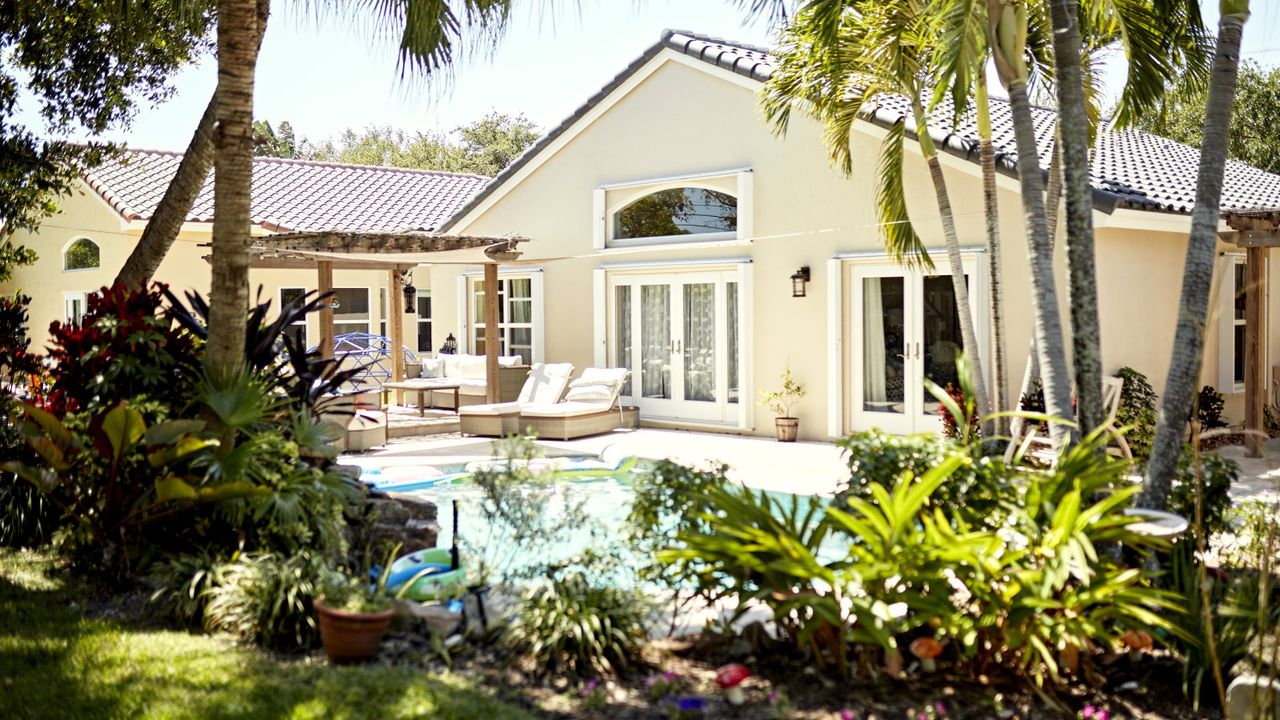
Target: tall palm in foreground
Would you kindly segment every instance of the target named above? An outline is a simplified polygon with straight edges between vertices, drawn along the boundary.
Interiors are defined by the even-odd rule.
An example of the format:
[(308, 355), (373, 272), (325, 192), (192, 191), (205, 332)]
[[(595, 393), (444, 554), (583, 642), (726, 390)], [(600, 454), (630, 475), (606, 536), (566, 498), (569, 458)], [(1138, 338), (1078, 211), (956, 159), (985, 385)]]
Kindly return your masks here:
[[(429, 75), (450, 67), (466, 44), (489, 45), (497, 41), (506, 25), (514, 0), (397, 0), (393, 2), (364, 3), (348, 0), (344, 2), (323, 3), (322, 10), (344, 18), (351, 15), (372, 13), (379, 35), (399, 37), (398, 62), (402, 75)], [(214, 164), (217, 97), (215, 93), (199, 122), (175, 175), (137, 244), (114, 281), (140, 288), (154, 275), (178, 234)], [(266, 24), (267, 0), (257, 0), (259, 20), (257, 26), (258, 44)]]
[[(798, 107), (812, 114), (824, 127), (824, 138), (833, 160), (846, 175), (852, 172), (851, 131), (868, 104), (898, 96), (905, 97), (920, 150), (929, 168), (943, 231), (963, 345), (969, 354), (975, 401), (983, 416), (990, 410), (950, 197), (936, 147), (929, 132), (925, 98), (930, 92), (931, 52), (923, 0), (883, 3), (850, 1), (842, 2), (811, 2), (797, 13), (785, 30), (774, 73), (765, 86), (762, 102), (766, 115), (780, 135), (786, 133), (791, 112)], [(932, 269), (933, 265), (926, 248), (910, 224), (903, 182), (903, 161), (907, 119), (894, 124), (884, 141), (878, 170), (877, 205), (886, 250), (900, 263)], [(985, 432), (989, 438), (994, 431), (989, 420)]]
[(1249, 0), (1221, 0), (1218, 35), (1206, 106), (1195, 202), (1187, 250), (1174, 344), (1141, 502), (1145, 506), (1161, 509), (1167, 505), (1173, 474), (1181, 453), (1182, 439), (1189, 416), (1200, 367), (1212, 280), (1229, 129), (1235, 93), (1243, 28), (1250, 14)]

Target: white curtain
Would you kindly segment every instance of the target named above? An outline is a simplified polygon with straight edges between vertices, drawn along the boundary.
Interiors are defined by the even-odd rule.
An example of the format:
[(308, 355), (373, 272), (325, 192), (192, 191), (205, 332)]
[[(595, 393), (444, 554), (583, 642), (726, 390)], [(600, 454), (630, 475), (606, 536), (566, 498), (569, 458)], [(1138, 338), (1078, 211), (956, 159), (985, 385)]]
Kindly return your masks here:
[(684, 333), (684, 399), (697, 401), (715, 401), (715, 319), (715, 285), (711, 283), (692, 283), (683, 285)]
[(881, 283), (880, 278), (868, 278), (863, 281), (863, 329), (863, 358), (864, 392), (863, 402), (882, 402), (886, 400), (886, 354), (884, 325), (885, 321)]
[(643, 397), (670, 399), (671, 322), (670, 305), (671, 298), (670, 285), (641, 285), (641, 361), (642, 369), (641, 388)]

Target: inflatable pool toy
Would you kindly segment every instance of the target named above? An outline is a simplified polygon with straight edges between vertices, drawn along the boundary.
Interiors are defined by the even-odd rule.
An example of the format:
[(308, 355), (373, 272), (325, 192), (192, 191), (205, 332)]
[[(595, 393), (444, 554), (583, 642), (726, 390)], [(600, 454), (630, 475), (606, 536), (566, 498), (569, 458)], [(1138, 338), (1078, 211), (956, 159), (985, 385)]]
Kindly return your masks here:
[(425, 472), (422, 476), (386, 479), (380, 478), (370, 480), (362, 477), (363, 481), (373, 489), (382, 492), (411, 492), (456, 484), (464, 481), (470, 477), (470, 473), (461, 473), (443, 474), (437, 470), (435, 474)]
[(405, 555), (393, 562), (390, 568), (386, 585), (387, 591), (393, 595), (420, 601), (438, 600), (457, 593), (465, 588), (466, 571), (460, 562), (454, 566), (454, 550), (450, 548), (429, 548)]

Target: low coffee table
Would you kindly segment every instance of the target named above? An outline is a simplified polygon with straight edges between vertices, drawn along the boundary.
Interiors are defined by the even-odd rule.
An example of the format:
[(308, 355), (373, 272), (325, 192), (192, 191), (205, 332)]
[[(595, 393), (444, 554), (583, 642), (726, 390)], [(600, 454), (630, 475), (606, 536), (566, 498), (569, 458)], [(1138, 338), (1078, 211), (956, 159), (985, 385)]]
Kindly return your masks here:
[(436, 379), (414, 379), (404, 381), (384, 383), (381, 388), (385, 391), (404, 391), (417, 393), (417, 405), (420, 416), (425, 416), (425, 394), (434, 391), (453, 391), (454, 407), (455, 414), (460, 406), (459, 390), (462, 384)]

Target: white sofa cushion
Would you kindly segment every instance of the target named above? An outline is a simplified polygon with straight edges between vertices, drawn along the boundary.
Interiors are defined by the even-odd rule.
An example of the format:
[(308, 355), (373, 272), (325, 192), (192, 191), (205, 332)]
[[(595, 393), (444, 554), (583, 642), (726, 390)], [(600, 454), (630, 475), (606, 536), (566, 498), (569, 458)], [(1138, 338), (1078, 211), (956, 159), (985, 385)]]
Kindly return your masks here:
[(500, 367), (515, 367), (522, 364), (522, 358), (518, 355), (513, 356), (499, 356), (498, 363)]
[(463, 406), (459, 411), (459, 415), (468, 415), (494, 417), (518, 414), (522, 406), (519, 402), (508, 402), (506, 403), (496, 403), (472, 405)]
[(551, 364), (535, 363), (531, 366), (529, 374), (515, 402), (526, 404), (548, 404), (558, 402), (575, 367), (569, 363), (561, 363)]
[(444, 376), (445, 364), (444, 358), (424, 358), (421, 363), (422, 367), (420, 378), (440, 378)]

